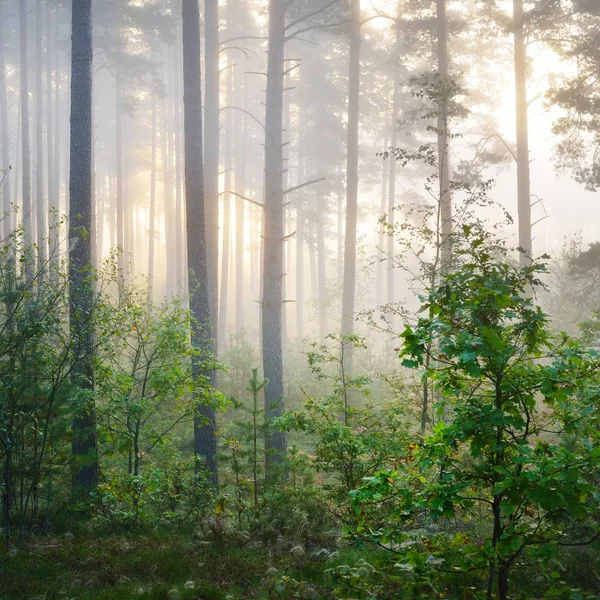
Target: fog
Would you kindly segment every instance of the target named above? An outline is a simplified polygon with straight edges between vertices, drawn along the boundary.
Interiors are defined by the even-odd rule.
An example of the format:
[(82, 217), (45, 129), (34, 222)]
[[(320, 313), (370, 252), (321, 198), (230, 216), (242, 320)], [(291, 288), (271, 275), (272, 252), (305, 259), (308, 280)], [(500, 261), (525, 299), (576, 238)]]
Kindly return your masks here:
[[(380, 156), (392, 147), (413, 149), (439, 138), (429, 100), (420, 93), (418, 79), (440, 72), (439, 16), (434, 2), (410, 0), (353, 3), (298, 0), (286, 4), (282, 128), (283, 250), (282, 347), (300, 351), (302, 339), (318, 340), (341, 329), (348, 183), (358, 176), (357, 262), (354, 318), (356, 327), (382, 345), (387, 336), (374, 333), (363, 313), (387, 304), (416, 301), (405, 267), (413, 258), (398, 258), (402, 243), (381, 230), (380, 219), (402, 224), (414, 202), (434, 203), (424, 186), (432, 168), (397, 162), (390, 182), (390, 159)], [(94, 47), (93, 98), (94, 208), (93, 253), (98, 265), (117, 247), (117, 260), (124, 277), (138, 277), (155, 301), (187, 292), (181, 2), (166, 0), (97, 0), (93, 3)], [(217, 344), (224, 349), (242, 329), (255, 346), (260, 344), (263, 285), (263, 205), (266, 201), (265, 143), (269, 10), (268, 2), (205, 2), (218, 16), (209, 23), (201, 5), (202, 73), (203, 92), (218, 100), (205, 101), (204, 172), (207, 219), (218, 218), (218, 253), (212, 233), (207, 238), (219, 274), (211, 297), (218, 308)], [(27, 181), (31, 181), (32, 231), (38, 242), (47, 235), (46, 214), (69, 214), (70, 3), (57, 0), (5, 0), (1, 7), (2, 133), (6, 142), (2, 149), (4, 211), (16, 207), (19, 222), (25, 218)], [(495, 181), (489, 196), (513, 216), (514, 222), (502, 226), (502, 234), (515, 249), (519, 244), (518, 186), (514, 46), (511, 2), (447, 2), (445, 29), (450, 77), (456, 82), (455, 111), (448, 117), (448, 165), (450, 178), (490, 179)], [(577, 74), (568, 50), (557, 47), (548, 8), (542, 2), (526, 4), (526, 80), (533, 254), (559, 254), (565, 239), (580, 235), (584, 244), (599, 239), (597, 195), (573, 179), (577, 168), (558, 169), (557, 149), (572, 132), (553, 133), (553, 126), (574, 107), (554, 102), (552, 93)], [(359, 15), (358, 148), (352, 149), (348, 108), (351, 23)], [(218, 43), (218, 90), (215, 95), (211, 65), (204, 61)], [(497, 221), (501, 214), (495, 209), (480, 214)], [(591, 139), (588, 155), (593, 155), (593, 130), (581, 134)], [(12, 215), (5, 218), (5, 234), (15, 223)], [(357, 174), (348, 159), (357, 150)]]

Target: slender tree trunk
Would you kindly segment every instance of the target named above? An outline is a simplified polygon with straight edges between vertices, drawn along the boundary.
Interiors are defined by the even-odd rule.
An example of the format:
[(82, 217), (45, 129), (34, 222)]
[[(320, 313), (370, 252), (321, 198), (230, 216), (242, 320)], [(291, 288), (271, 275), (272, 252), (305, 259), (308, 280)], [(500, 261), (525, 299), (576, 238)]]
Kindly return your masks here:
[(50, 218), (49, 223), (49, 239), (51, 264), (55, 269), (58, 263), (58, 248), (57, 248), (59, 237), (56, 227), (58, 220), (58, 212), (57, 191), (55, 188), (55, 174), (53, 173), (54, 163), (54, 136), (53, 123), (54, 115), (53, 100), (54, 96), (53, 91), (53, 55), (52, 51), (54, 44), (54, 40), (52, 36), (52, 13), (51, 4), (47, 2), (46, 7), (46, 114), (47, 140), (47, 172), (48, 206)]
[[(245, 202), (242, 198), (236, 197), (235, 202), (236, 242), (236, 285), (235, 296), (236, 332), (240, 332), (244, 327), (244, 265), (245, 243)], [(242, 114), (236, 129), (237, 135), (235, 145), (236, 166), (235, 171), (235, 185), (237, 193), (246, 196), (247, 126), (246, 114)], [(246, 67), (241, 77), (242, 83), (238, 82), (238, 101), (247, 110)]]
[[(284, 397), (282, 351), (282, 300), (284, 224), (283, 189), (283, 135), (282, 130), (284, 98), (285, 5), (284, 0), (269, 0), (269, 19), (265, 138), (265, 179), (263, 244), (264, 252), (262, 312), (262, 348), (264, 377), (270, 381), (265, 390), (265, 416), (267, 424), (284, 413)], [(274, 477), (274, 467), (284, 459), (287, 446), (284, 432), (268, 429), (265, 438), (266, 462), (266, 479)]]
[[(298, 342), (302, 342), (304, 338), (304, 261), (305, 254), (304, 249), (305, 244), (306, 222), (304, 211), (304, 199), (303, 194), (299, 194), (296, 203), (296, 234), (295, 238), (296, 246), (296, 282), (295, 286), (296, 290), (296, 329)], [(299, 98), (298, 114), (298, 181), (304, 180), (305, 166), (305, 157), (304, 138), (306, 123), (306, 110), (304, 98)]]
[(121, 72), (117, 64), (115, 75), (116, 137), (116, 151), (115, 155), (116, 165), (116, 238), (118, 250), (117, 261), (119, 273), (119, 281), (122, 282), (125, 275), (125, 245), (124, 234), (125, 230), (124, 215), (125, 210), (124, 201), (123, 158), (123, 152), (122, 129), (123, 129), (122, 106)]
[[(351, 34), (349, 54), (349, 76), (347, 142), (347, 179), (346, 220), (344, 248), (344, 275), (342, 309), (342, 334), (352, 334), (354, 330), (356, 280), (356, 269), (358, 178), (358, 147), (360, 78), (361, 14), (360, 0), (351, 0)], [(352, 374), (352, 352), (345, 352), (345, 373)]]
[[(190, 308), (196, 322), (192, 329), (192, 340), (205, 357), (215, 352), (212, 334), (215, 325), (211, 321), (210, 295), (208, 289), (208, 264), (205, 210), (203, 164), (200, 46), (200, 18), (198, 0), (182, 0), (184, 97), (184, 123), (187, 245), (189, 272)], [(214, 486), (218, 489), (218, 476), (216, 454), (216, 418), (214, 409), (200, 402), (194, 426), (194, 446), (196, 455), (204, 459)], [(202, 375), (200, 357), (194, 357), (192, 365), (193, 375), (196, 380)], [(214, 386), (216, 374), (212, 370), (209, 374)]]
[[(70, 203), (69, 240), (70, 253), (69, 270), (71, 288), (70, 297), (70, 327), (75, 340), (75, 351), (78, 358), (75, 369), (76, 382), (85, 389), (93, 390), (92, 347), (93, 343), (90, 316), (92, 308), (92, 286), (89, 279), (89, 269), (91, 265), (91, 240), (89, 235), (92, 225), (92, 70), (93, 65), (91, 0), (72, 0), (72, 52), (70, 185), (69, 190)], [(98, 483), (98, 462), (95, 423), (95, 409), (93, 399), (88, 399), (73, 421), (73, 437), (72, 450), (75, 461), (73, 480), (74, 492), (88, 494)]]
[(317, 218), (316, 228), (317, 242), (318, 281), (318, 286), (319, 326), (319, 340), (324, 341), (327, 331), (327, 308), (326, 304), (327, 296), (326, 255), (325, 234), (325, 199), (318, 196), (315, 200), (317, 204), (316, 208)]
[[(221, 302), (219, 311), (218, 278), (218, 225), (219, 193), (220, 103), (219, 97), (220, 89), (219, 54), (219, 0), (204, 0), (205, 40), (205, 112), (205, 151), (204, 158), (205, 180), (205, 200), (206, 214), (209, 289), (211, 310), (215, 311), (210, 322), (218, 324), (218, 348), (223, 348), (225, 341), (225, 332), (227, 317), (227, 275), (229, 256), (223, 258), (223, 266), (226, 270), (222, 272)], [(224, 205), (230, 204), (229, 189), (231, 173), (227, 172), (225, 177), (230, 179), (225, 185)], [(229, 222), (223, 221), (223, 254), (230, 252), (225, 243), (225, 229), (229, 234)], [(230, 139), (233, 134), (231, 127), (226, 127), (226, 132)], [(231, 86), (233, 67), (231, 64), (228, 75)], [(231, 98), (231, 87), (228, 91), (228, 98)], [(234, 16), (228, 13), (228, 21)]]
[(21, 163), (22, 175), (22, 220), (24, 233), (30, 243), (34, 240), (32, 226), (31, 179), (29, 119), (29, 95), (28, 72), (27, 27), (27, 0), (21, 0), (19, 4), (20, 38), (20, 95), (21, 117), (21, 139), (22, 159)]
[(442, 268), (446, 268), (451, 261), (452, 249), (451, 245), (452, 227), (452, 202), (450, 186), (449, 139), (449, 120), (448, 111), (449, 97), (447, 99), (449, 78), (449, 60), (447, 44), (447, 33), (446, 0), (437, 0), (437, 27), (438, 49), (438, 69), (441, 87), (441, 97), (439, 101), (437, 131), (438, 129), (438, 152), (440, 196), (441, 246), (441, 254), (440, 258)]
[[(396, 25), (396, 33), (395, 64), (392, 105), (391, 132), (391, 147), (396, 149), (397, 143), (399, 104), (400, 70), (401, 34), (400, 29), (401, 9), (401, 5), (399, 1), (398, 5)], [(394, 267), (395, 243), (395, 237), (393, 233), (387, 237), (388, 272), (387, 273), (387, 304), (391, 305), (395, 302), (394, 285), (394, 277), (395, 271)], [(388, 214), (388, 221), (391, 227), (392, 233), (395, 222), (396, 180), (396, 161), (394, 156), (390, 156), (389, 175)], [(394, 325), (393, 312), (391, 319), (392, 328)]]
[(151, 301), (153, 297), (154, 279), (155, 248), (156, 230), (156, 219), (155, 215), (156, 207), (156, 170), (157, 148), (157, 119), (156, 90), (152, 91), (152, 140), (150, 199), (148, 245), (148, 299)]
[[(384, 226), (378, 225), (379, 232), (378, 239), (376, 277), (376, 302), (378, 306), (384, 305), (384, 289), (385, 285), (384, 280), (384, 263), (387, 263), (386, 255), (383, 249), (385, 240)], [(379, 218), (381, 218), (386, 214), (388, 206), (387, 197), (387, 193), (389, 185), (389, 163), (395, 159), (391, 156), (382, 162), (382, 174), (381, 191), (379, 213)], [(388, 133), (386, 130), (384, 144), (384, 151), (388, 151), (389, 146)]]
[[(2, 130), (2, 137), (1, 142), (3, 163), (0, 168), (5, 171), (10, 168), (11, 164), (10, 155), (9, 110), (7, 91), (4, 24), (5, 15), (0, 13), (0, 123)], [(3, 234), (4, 239), (14, 228), (14, 223), (12, 201), (13, 203), (11, 180), (12, 175), (9, 170), (4, 177), (2, 189), (3, 199), (3, 204), (2, 209), (4, 213), (3, 228)]]
[[(164, 200), (166, 259), (167, 271), (166, 278), (167, 294), (176, 294), (176, 270), (175, 256), (177, 245), (175, 237), (176, 230), (174, 219), (175, 212), (173, 192), (173, 140), (170, 128), (170, 118), (173, 112), (171, 94), (168, 92), (163, 102), (162, 144), (163, 166)], [(165, 77), (165, 86), (169, 87), (169, 67), (166, 55), (164, 59)]]
[(344, 261), (344, 199), (342, 194), (340, 193), (337, 198), (337, 277), (339, 282), (343, 285)]
[(45, 264), (47, 255), (47, 238), (46, 234), (47, 216), (44, 182), (44, 158), (43, 135), (44, 118), (43, 103), (43, 47), (42, 43), (43, 33), (43, 23), (42, 0), (36, 0), (36, 126), (36, 201), (37, 241), (38, 262), (40, 271)]
[[(226, 114), (225, 133), (225, 141), (224, 180), (222, 239), (220, 301), (218, 317), (218, 348), (223, 349), (226, 344), (226, 339), (228, 304), (231, 234), (231, 194), (229, 193), (232, 188), (232, 169), (233, 165), (232, 158), (234, 127), (233, 112), (229, 109)], [(233, 64), (228, 60), (227, 79), (227, 105), (231, 106), (233, 93)]]
[(514, 44), (516, 112), (517, 164), (518, 210), (519, 248), (521, 248), (520, 257), (520, 262), (523, 267), (530, 263), (532, 251), (530, 175), (528, 122), (527, 85), (527, 56), (524, 26), (524, 17), (523, 0), (513, 0)]
[(184, 251), (186, 245), (185, 238), (185, 231), (183, 226), (184, 218), (184, 208), (182, 191), (183, 183), (182, 154), (182, 143), (181, 122), (182, 118), (181, 107), (181, 80), (182, 70), (181, 63), (180, 48), (176, 47), (174, 53), (175, 63), (175, 72), (174, 76), (175, 82), (174, 88), (175, 100), (174, 104), (175, 114), (174, 118), (175, 140), (175, 156), (176, 204), (175, 211), (177, 248), (176, 249), (177, 273), (177, 281), (178, 291), (188, 292), (184, 287), (187, 283), (187, 271), (186, 266), (187, 258)]
[[(56, 207), (58, 212), (61, 213), (61, 176), (60, 172), (61, 164), (60, 160), (61, 152), (61, 129), (62, 125), (61, 114), (62, 109), (61, 100), (61, 78), (60, 51), (56, 43), (55, 54), (55, 77), (56, 83), (54, 109), (55, 115), (55, 130), (54, 149), (53, 154), (54, 158), (53, 171), (54, 188), (56, 193)], [(61, 30), (60, 25), (60, 21), (58, 12), (59, 8), (57, 8), (56, 25), (56, 40), (60, 39)]]

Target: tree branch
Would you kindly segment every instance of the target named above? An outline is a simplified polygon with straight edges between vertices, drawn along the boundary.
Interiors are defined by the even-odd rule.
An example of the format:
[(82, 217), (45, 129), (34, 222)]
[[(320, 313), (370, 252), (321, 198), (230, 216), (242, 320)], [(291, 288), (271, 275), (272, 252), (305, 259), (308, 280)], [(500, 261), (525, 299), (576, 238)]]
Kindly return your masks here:
[(323, 177), (318, 179), (309, 181), (289, 188), (283, 192), (283, 195), (286, 195), (292, 193), (310, 185), (323, 181), (327, 178)]

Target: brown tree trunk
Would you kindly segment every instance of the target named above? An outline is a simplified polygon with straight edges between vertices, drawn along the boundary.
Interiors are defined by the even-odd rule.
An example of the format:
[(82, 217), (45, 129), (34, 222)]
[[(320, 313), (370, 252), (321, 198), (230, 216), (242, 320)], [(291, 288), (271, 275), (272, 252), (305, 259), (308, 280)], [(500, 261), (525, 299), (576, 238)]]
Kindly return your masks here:
[[(198, 0), (182, 0), (183, 48), (185, 176), (187, 248), (189, 271), (190, 308), (196, 322), (192, 329), (192, 341), (200, 349), (203, 356), (214, 354), (212, 312), (210, 306), (210, 298), (208, 290), (208, 263), (206, 231), (203, 166), (202, 121), (200, 19)], [(216, 433), (216, 416), (213, 408), (202, 403), (199, 397), (198, 413), (194, 425), (194, 447), (196, 456), (203, 457), (214, 487), (218, 488)], [(195, 356), (192, 365), (193, 375), (196, 380), (202, 375), (201, 357)], [(212, 370), (208, 375), (214, 386), (216, 374)]]
[(154, 274), (156, 230), (156, 174), (157, 167), (156, 163), (157, 155), (157, 119), (156, 90), (152, 90), (152, 135), (151, 166), (150, 199), (148, 243), (148, 298), (151, 302), (153, 298), (154, 282)]
[(524, 24), (524, 17), (523, 0), (513, 0), (514, 47), (516, 109), (517, 166), (518, 210), (518, 221), (520, 256), (520, 262), (523, 267), (531, 262), (532, 247), (531, 216), (530, 166), (529, 157), (528, 111), (527, 96), (527, 57)]
[(32, 224), (31, 180), (29, 117), (29, 95), (28, 72), (27, 27), (27, 0), (21, 0), (19, 4), (20, 42), (20, 96), (21, 118), (21, 142), (22, 156), (21, 160), (22, 180), (22, 205), (21, 209), (24, 234), (31, 244), (34, 240)]
[(36, 208), (38, 268), (43, 269), (46, 262), (47, 252), (47, 237), (46, 233), (47, 217), (46, 202), (44, 184), (44, 158), (43, 135), (44, 122), (43, 99), (44, 94), (43, 85), (43, 53), (42, 48), (43, 24), (42, 0), (36, 0), (36, 127)]
[(115, 75), (116, 134), (116, 151), (115, 155), (116, 165), (116, 239), (118, 250), (117, 262), (119, 273), (118, 275), (121, 282), (125, 276), (125, 243), (124, 236), (125, 232), (124, 211), (125, 213), (124, 198), (123, 163), (123, 153), (122, 130), (123, 126), (122, 109), (121, 71), (117, 65)]
[[(285, 26), (285, 3), (281, 0), (269, 0), (269, 23), (265, 134), (265, 180), (263, 246), (264, 250), (262, 312), (262, 348), (264, 377), (270, 381), (265, 390), (265, 417), (267, 424), (284, 413), (284, 397), (282, 351), (282, 303), (284, 224), (283, 189), (283, 131)], [(273, 478), (275, 466), (283, 461), (287, 446), (284, 431), (268, 430), (265, 437), (266, 465), (266, 478)]]
[[(5, 172), (11, 164), (9, 124), (9, 120), (8, 116), (9, 110), (6, 79), (6, 67), (5, 46), (4, 23), (5, 15), (0, 13), (0, 125), (2, 129), (2, 136), (1, 140), (2, 156), (3, 163), (0, 167)], [(2, 186), (3, 202), (2, 209), (5, 215), (3, 222), (3, 227), (2, 234), (4, 239), (14, 228), (14, 220), (12, 202), (13, 202), (11, 181), (12, 175), (10, 172), (6, 172)]]
[[(348, 122), (347, 129), (347, 175), (346, 219), (344, 249), (344, 265), (341, 334), (352, 334), (354, 330), (356, 282), (357, 240), (358, 168), (358, 146), (360, 75), (361, 13), (360, 0), (351, 0), (351, 35), (349, 53)], [(350, 375), (352, 371), (352, 352), (348, 351), (345, 355), (345, 372)]]
[[(72, 68), (70, 142), (69, 272), (71, 288), (70, 297), (70, 324), (75, 343), (76, 363), (74, 376), (76, 383), (85, 389), (93, 390), (93, 342), (90, 318), (92, 307), (92, 288), (89, 278), (89, 269), (91, 265), (91, 240), (89, 234), (92, 227), (92, 70), (93, 65), (91, 0), (72, 0)], [(73, 477), (73, 490), (86, 501), (89, 493), (98, 483), (98, 460), (95, 424), (95, 409), (93, 399), (88, 399), (73, 421), (73, 436), (72, 451), (76, 462)]]
[(440, 218), (441, 230), (441, 253), (440, 258), (442, 268), (446, 268), (450, 263), (452, 254), (451, 238), (452, 234), (452, 201), (450, 187), (449, 140), (449, 123), (447, 89), (449, 81), (449, 60), (447, 44), (447, 33), (446, 0), (437, 0), (437, 27), (438, 49), (438, 69), (440, 80), (442, 97), (439, 101), (438, 112), (438, 145)]

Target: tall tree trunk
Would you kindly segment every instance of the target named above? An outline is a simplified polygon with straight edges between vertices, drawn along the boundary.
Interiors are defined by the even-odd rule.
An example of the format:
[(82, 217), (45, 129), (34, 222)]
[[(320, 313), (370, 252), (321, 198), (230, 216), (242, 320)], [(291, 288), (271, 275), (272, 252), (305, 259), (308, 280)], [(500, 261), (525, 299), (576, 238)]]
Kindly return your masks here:
[[(302, 342), (304, 338), (304, 261), (305, 254), (304, 249), (305, 244), (306, 222), (304, 211), (304, 199), (303, 194), (299, 194), (296, 203), (296, 234), (295, 238), (296, 264), (296, 282), (295, 286), (296, 296), (296, 321), (297, 341)], [(303, 181), (305, 169), (305, 157), (304, 138), (306, 123), (306, 109), (304, 98), (300, 96), (298, 110), (298, 163), (297, 167), (298, 177), (298, 181)]]
[(184, 217), (183, 215), (184, 211), (182, 191), (183, 181), (182, 156), (182, 143), (181, 122), (182, 118), (181, 107), (181, 78), (182, 72), (180, 51), (180, 47), (175, 47), (174, 56), (175, 71), (174, 76), (175, 81), (174, 88), (175, 101), (174, 106), (175, 114), (174, 119), (175, 141), (175, 163), (176, 201), (175, 212), (177, 249), (176, 247), (177, 277), (178, 292), (188, 292), (183, 286), (187, 285), (187, 272), (186, 265), (187, 259), (184, 252), (185, 244), (185, 231), (183, 225)]
[(153, 298), (154, 280), (155, 247), (156, 231), (156, 219), (155, 215), (156, 205), (156, 170), (157, 148), (157, 119), (156, 90), (152, 91), (152, 130), (151, 173), (150, 198), (148, 244), (148, 298), (150, 302)]
[(24, 233), (30, 243), (34, 241), (32, 226), (31, 179), (30, 135), (29, 130), (29, 96), (28, 73), (27, 28), (27, 0), (21, 0), (19, 4), (20, 38), (20, 95), (21, 117), (21, 140), (22, 158), (21, 162), (22, 176), (22, 220)]
[[(225, 142), (224, 179), (222, 241), (221, 272), (220, 291), (218, 319), (218, 348), (223, 349), (226, 344), (226, 339), (228, 304), (230, 254), (231, 238), (231, 208), (232, 170), (233, 164), (232, 159), (234, 128), (233, 110), (228, 110), (226, 115), (225, 130)], [(227, 106), (233, 105), (233, 63), (228, 60), (227, 65)]]
[[(401, 4), (399, 1), (397, 9), (395, 51), (395, 62), (392, 107), (391, 126), (391, 147), (395, 148), (397, 143), (399, 105), (400, 69), (401, 36), (400, 35)], [(391, 305), (395, 302), (394, 285), (394, 274), (395, 237), (393, 234), (388, 236), (387, 243), (388, 264), (387, 279), (387, 304)], [(392, 233), (395, 221), (396, 183), (396, 161), (394, 156), (390, 156), (389, 175), (388, 214), (388, 221), (391, 226)], [(390, 325), (394, 326), (393, 312)]]
[[(9, 110), (7, 91), (4, 24), (5, 15), (0, 13), (0, 125), (2, 129), (2, 137), (1, 142), (3, 163), (0, 168), (5, 171), (11, 166), (10, 155)], [(2, 184), (3, 204), (2, 209), (4, 213), (3, 228), (2, 234), (4, 238), (14, 229), (14, 222), (12, 200), (13, 202), (11, 180), (12, 174), (7, 171)]]
[[(60, 52), (58, 44), (55, 44), (55, 81), (56, 79), (54, 108), (55, 116), (55, 130), (54, 149), (53, 154), (54, 158), (53, 171), (54, 188), (56, 192), (56, 207), (58, 212), (61, 213), (61, 172), (60, 174), (61, 163), (60, 159), (61, 153), (61, 129), (62, 125), (61, 116), (62, 111), (61, 96), (61, 75)], [(58, 15), (59, 8), (57, 8), (56, 25), (56, 40), (60, 39), (61, 31), (59, 13)]]
[(318, 294), (319, 328), (319, 337), (320, 341), (324, 341), (326, 335), (327, 323), (327, 310), (326, 306), (327, 292), (326, 260), (325, 229), (325, 199), (318, 197), (315, 199), (316, 205), (316, 215), (317, 221), (316, 226), (317, 248), (318, 276)]
[(37, 241), (38, 262), (40, 271), (45, 264), (47, 255), (46, 249), (47, 245), (46, 227), (47, 215), (44, 182), (44, 158), (43, 135), (44, 118), (43, 103), (43, 53), (42, 48), (43, 24), (42, 0), (36, 0), (36, 117), (36, 201)]
[[(92, 307), (92, 288), (89, 277), (89, 270), (91, 266), (91, 240), (89, 235), (92, 225), (92, 71), (93, 61), (91, 0), (72, 0), (72, 60), (70, 159), (70, 184), (69, 188), (70, 206), (69, 230), (70, 324), (75, 341), (75, 351), (78, 358), (75, 368), (76, 382), (85, 389), (93, 390), (92, 347), (93, 342), (90, 318)], [(95, 409), (93, 399), (88, 399), (73, 421), (73, 436), (72, 451), (76, 462), (73, 477), (74, 490), (78, 493), (88, 494), (98, 483), (98, 462), (95, 425)]]
[(54, 96), (53, 91), (53, 79), (52, 75), (53, 71), (53, 55), (52, 51), (54, 44), (54, 40), (52, 36), (52, 13), (51, 4), (47, 2), (46, 7), (46, 116), (47, 138), (47, 174), (48, 206), (50, 218), (49, 225), (49, 240), (51, 264), (55, 269), (58, 263), (58, 250), (57, 246), (59, 238), (56, 228), (58, 207), (57, 196), (57, 192), (55, 188), (55, 176), (53, 172), (54, 164), (54, 138), (53, 121), (54, 117), (53, 100)]
[[(351, 34), (349, 54), (349, 82), (348, 105), (347, 146), (347, 177), (346, 220), (344, 248), (344, 270), (342, 312), (342, 334), (352, 334), (354, 329), (356, 279), (357, 212), (358, 190), (358, 145), (360, 74), (361, 18), (360, 0), (351, 0)], [(345, 373), (352, 374), (352, 352), (345, 352)]]
[(530, 263), (532, 251), (531, 209), (530, 173), (529, 150), (528, 115), (527, 92), (527, 57), (524, 24), (524, 17), (523, 0), (513, 0), (514, 46), (516, 107), (517, 168), (518, 206), (518, 221), (520, 256), (520, 262), (523, 267)]
[[(268, 425), (284, 412), (284, 397), (282, 351), (282, 301), (284, 222), (283, 191), (283, 139), (282, 126), (284, 99), (285, 6), (284, 0), (269, 0), (268, 58), (265, 130), (265, 180), (263, 246), (264, 250), (262, 316), (262, 348), (264, 377), (270, 381), (265, 390), (265, 417)], [(274, 477), (274, 467), (284, 459), (287, 446), (284, 432), (268, 429), (265, 438), (266, 462), (266, 479)]]
[(116, 238), (118, 249), (117, 261), (119, 273), (119, 281), (122, 282), (125, 275), (125, 242), (124, 238), (125, 228), (124, 215), (125, 211), (124, 200), (123, 159), (123, 145), (122, 136), (123, 132), (122, 105), (121, 74), (119, 66), (117, 64), (115, 74), (116, 138), (116, 151), (115, 155), (116, 165)]
[[(226, 325), (227, 283), (223, 274), (221, 294), (225, 288), (225, 296), (218, 311), (218, 223), (219, 189), (220, 107), (219, 30), (219, 0), (204, 0), (205, 42), (205, 117), (205, 152), (204, 156), (205, 182), (206, 239), (208, 256), (208, 269), (210, 304), (213, 313), (211, 321), (219, 325), (218, 348), (222, 348), (225, 341), (224, 334)], [(226, 183), (224, 202), (229, 203), (229, 189)], [(226, 129), (227, 135), (231, 137), (232, 131), (230, 127)], [(223, 252), (227, 251), (224, 237)], [(223, 231), (230, 226), (224, 222)], [(231, 98), (231, 89), (229, 89), (227, 98)], [(234, 16), (228, 13), (228, 21)], [(230, 177), (230, 173), (226, 173), (226, 177)], [(221, 318), (224, 322), (221, 326)]]
[[(173, 294), (177, 293), (176, 280), (176, 264), (175, 260), (177, 244), (176, 235), (174, 198), (173, 193), (174, 189), (173, 180), (173, 139), (170, 124), (170, 120), (173, 113), (171, 95), (168, 91), (163, 102), (163, 121), (162, 125), (163, 135), (162, 143), (163, 163), (164, 200), (165, 228), (166, 260), (167, 269), (166, 280), (167, 294)], [(169, 64), (165, 53), (164, 61), (165, 75), (165, 85), (169, 91)]]
[(446, 0), (437, 0), (437, 30), (438, 52), (438, 69), (440, 81), (440, 90), (441, 98), (439, 99), (437, 128), (438, 132), (439, 193), (440, 206), (439, 206), (441, 230), (441, 253), (440, 258), (442, 268), (446, 268), (450, 263), (452, 252), (451, 240), (452, 232), (452, 202), (450, 186), (449, 139), (448, 91), (449, 77), (449, 60), (447, 44), (447, 33)]
[[(240, 332), (244, 325), (244, 266), (245, 244), (245, 211), (244, 200), (236, 196), (235, 203), (236, 240), (235, 246), (236, 250), (236, 285), (235, 296), (236, 332)], [(235, 155), (236, 159), (235, 174), (235, 186), (237, 193), (246, 196), (246, 172), (247, 150), (247, 117), (243, 114), (236, 129)], [(245, 68), (241, 77), (242, 81), (237, 84), (238, 95), (237, 93), (238, 103), (247, 111), (247, 96)]]
[[(192, 341), (201, 351), (204, 357), (214, 353), (212, 312), (210, 307), (204, 190), (202, 129), (200, 19), (198, 0), (182, 0), (184, 97), (184, 123), (187, 245), (189, 272), (190, 308), (196, 323), (192, 329)], [(218, 476), (216, 454), (216, 422), (215, 409), (200, 402), (194, 425), (194, 447), (196, 456), (204, 458), (214, 486), (218, 488)], [(195, 356), (192, 365), (193, 375), (196, 380), (202, 375), (201, 357)], [(212, 370), (209, 375), (214, 386), (215, 374)]]

